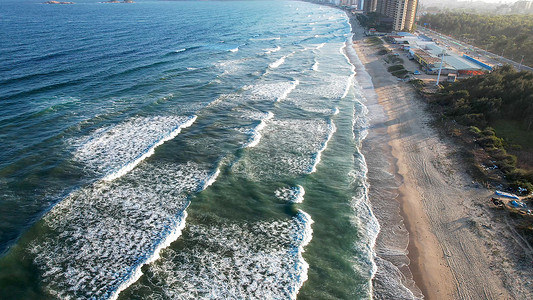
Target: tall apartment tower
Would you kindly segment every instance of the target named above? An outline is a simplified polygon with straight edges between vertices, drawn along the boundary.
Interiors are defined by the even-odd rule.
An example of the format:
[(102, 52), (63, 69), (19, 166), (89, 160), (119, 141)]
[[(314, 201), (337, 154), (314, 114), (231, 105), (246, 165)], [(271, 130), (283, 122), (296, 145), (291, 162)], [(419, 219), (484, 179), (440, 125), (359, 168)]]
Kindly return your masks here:
[(364, 0), (364, 5), (363, 7), (365, 12), (376, 12), (377, 6), (377, 5), (380, 0)]
[[(375, 11), (379, 13), (392, 19), (393, 30), (398, 31), (404, 30), (409, 31), (411, 30), (414, 24), (416, 16), (416, 12), (418, 5), (418, 0), (369, 0), (365, 2), (365, 11), (369, 12), (371, 11)], [(367, 7), (368, 4), (375, 5), (375, 7)], [(373, 10), (366, 10), (369, 9), (373, 8)]]
[(416, 14), (418, 6), (418, 0), (410, 0), (407, 2), (406, 9), (406, 13), (404, 25), (403, 29), (407, 31), (411, 31), (416, 21)]

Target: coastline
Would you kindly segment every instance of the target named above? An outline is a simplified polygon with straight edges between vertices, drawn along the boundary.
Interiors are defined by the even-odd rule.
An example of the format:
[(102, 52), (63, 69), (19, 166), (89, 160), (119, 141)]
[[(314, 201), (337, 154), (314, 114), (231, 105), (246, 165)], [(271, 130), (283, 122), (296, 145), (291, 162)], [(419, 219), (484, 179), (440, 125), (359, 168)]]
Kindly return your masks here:
[[(364, 72), (358, 72), (356, 77), (364, 92), (370, 113), (370, 125), (369, 134), (363, 142), (363, 150), (369, 168), (370, 200), (382, 228), (375, 247), (378, 270), (373, 282), (375, 299), (495, 299), (519, 299), (530, 292), (530, 283), (522, 277), (530, 271), (518, 271), (508, 250), (517, 248), (510, 235), (501, 240), (498, 235), (507, 228), (503, 225), (492, 224), (491, 212), (484, 203), (492, 192), (474, 183), (463, 166), (457, 146), (451, 141), (442, 139), (437, 131), (430, 124), (433, 117), (426, 110), (426, 104), (410, 84), (399, 81), (389, 73), (381, 58), (372, 47), (364, 44), (363, 29), (351, 18), (354, 47)], [(501, 263), (502, 259), (512, 263)]]

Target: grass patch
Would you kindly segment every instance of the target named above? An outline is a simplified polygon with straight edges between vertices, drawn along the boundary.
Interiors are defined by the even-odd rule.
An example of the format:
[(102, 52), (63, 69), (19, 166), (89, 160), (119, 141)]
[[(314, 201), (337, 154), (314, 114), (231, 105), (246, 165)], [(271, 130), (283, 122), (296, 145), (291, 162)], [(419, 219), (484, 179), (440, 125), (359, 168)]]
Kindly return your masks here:
[(389, 63), (396, 64), (403, 64), (404, 62), (404, 60), (398, 56), (391, 54), (389, 54), (386, 58), (385, 60)]
[(405, 69), (403, 65), (399, 64), (397, 65), (395, 65), (388, 67), (388, 71), (391, 72), (397, 71)]
[(413, 79), (408, 82), (411, 83), (417, 90), (421, 90), (425, 85), (423, 80), (419, 79)]
[(381, 47), (379, 51), (376, 53), (379, 55), (385, 55), (391, 52), (389, 51), (391, 50), (386, 49), (385, 47)]
[(383, 45), (384, 43), (382, 39), (378, 37), (371, 37), (366, 39), (366, 42), (374, 46), (376, 46)]
[(520, 145), (522, 150), (527, 151), (533, 151), (533, 130), (528, 131), (521, 126), (520, 122), (516, 121), (508, 120), (497, 120), (491, 123), (491, 124), (498, 136), (504, 138), (507, 142), (511, 144)]
[(400, 70), (392, 72), (392, 76), (393, 75), (399, 78), (404, 78), (408, 73), (408, 71), (404, 69), (402, 70)]
[(408, 72), (401, 63), (397, 65), (395, 65), (388, 67), (388, 71), (393, 75), (399, 78), (404, 78), (408, 73)]

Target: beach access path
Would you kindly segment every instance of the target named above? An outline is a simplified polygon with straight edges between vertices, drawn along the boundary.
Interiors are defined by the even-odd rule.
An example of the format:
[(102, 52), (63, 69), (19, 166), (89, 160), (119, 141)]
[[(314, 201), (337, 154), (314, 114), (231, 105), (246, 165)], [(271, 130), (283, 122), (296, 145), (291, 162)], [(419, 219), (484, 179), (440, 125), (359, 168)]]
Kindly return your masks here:
[[(388, 120), (382, 124), (370, 124), (370, 132), (373, 127), (382, 128), (390, 147), (393, 169), (400, 181), (397, 199), (406, 229), (409, 233), (408, 256), (413, 279), (424, 295), (425, 299), (524, 299), (529, 289), (528, 284), (514, 271), (515, 267), (506, 256), (505, 248), (497, 238), (499, 230), (507, 230), (504, 225), (491, 224), (491, 220), (483, 206), (490, 197), (491, 191), (475, 184), (465, 171), (465, 166), (459, 162), (456, 147), (450, 142), (442, 139), (436, 129), (430, 125), (431, 116), (426, 110), (426, 104), (409, 83), (399, 81), (387, 71), (387, 67), (382, 56), (377, 55), (377, 49), (365, 43), (362, 28), (354, 26), (354, 47), (362, 63), (371, 77), (379, 103), (383, 108)], [(370, 181), (370, 190), (377, 187), (373, 187)]]

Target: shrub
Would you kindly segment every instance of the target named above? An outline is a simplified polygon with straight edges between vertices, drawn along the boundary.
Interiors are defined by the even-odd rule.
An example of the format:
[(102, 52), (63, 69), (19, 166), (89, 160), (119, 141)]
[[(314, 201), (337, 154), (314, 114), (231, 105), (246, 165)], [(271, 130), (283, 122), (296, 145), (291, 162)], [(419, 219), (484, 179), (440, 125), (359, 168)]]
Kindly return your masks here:
[(470, 126), (469, 131), (473, 136), (477, 138), (481, 136), (482, 134), (482, 132), (478, 127), (474, 126)]
[(404, 78), (406, 74), (407, 76), (408, 71), (404, 69), (403, 70), (399, 70), (399, 71), (392, 72), (392, 75), (397, 76), (395, 77)]
[(384, 43), (382, 39), (378, 37), (371, 37), (366, 40), (369, 44), (376, 45), (382, 45)]
[(532, 192), (533, 190), (533, 184), (530, 184), (532, 183), (525, 180), (516, 180), (510, 182), (510, 187), (516, 190), (520, 189), (518, 188), (526, 189), (526, 193), (528, 194)]
[(388, 67), (388, 71), (391, 72), (398, 71), (404, 69), (405, 69), (403, 65), (399, 64), (397, 65), (395, 65)]
[(491, 127), (486, 127), (483, 131), (483, 135), (488, 136), (495, 136), (495, 130)]
[(408, 82), (410, 83), (415, 87), (420, 90), (421, 89), (426, 85), (424, 84), (423, 80), (417, 79), (413, 79)]
[[(405, 61), (401, 58), (392, 54), (389, 54), (386, 59), (386, 61), (390, 63), (403, 64), (404, 62)], [(391, 52), (390, 50), (389, 52)]]
[(458, 120), (460, 123), (465, 125), (470, 126), (481, 124), (485, 123), (484, 122), (484, 118), (483, 114), (466, 114), (464, 115), (459, 117)]
[(477, 141), (482, 147), (487, 148), (499, 148), (503, 147), (503, 143), (502, 139), (497, 137), (493, 135), (487, 135), (483, 137), (477, 140)]

